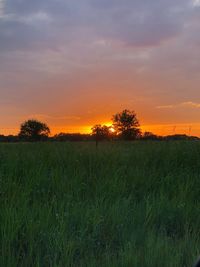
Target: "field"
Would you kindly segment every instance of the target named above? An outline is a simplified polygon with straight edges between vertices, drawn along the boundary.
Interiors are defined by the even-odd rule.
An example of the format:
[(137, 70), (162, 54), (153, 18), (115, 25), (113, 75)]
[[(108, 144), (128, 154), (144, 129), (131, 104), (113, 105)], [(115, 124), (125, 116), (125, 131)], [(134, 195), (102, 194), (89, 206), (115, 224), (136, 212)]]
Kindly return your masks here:
[(101, 143), (97, 151), (94, 143), (47, 143), (25, 144), (0, 144), (0, 266), (5, 267), (131, 267), (190, 267), (198, 255), (200, 248), (200, 142), (153, 142), (110, 143)]

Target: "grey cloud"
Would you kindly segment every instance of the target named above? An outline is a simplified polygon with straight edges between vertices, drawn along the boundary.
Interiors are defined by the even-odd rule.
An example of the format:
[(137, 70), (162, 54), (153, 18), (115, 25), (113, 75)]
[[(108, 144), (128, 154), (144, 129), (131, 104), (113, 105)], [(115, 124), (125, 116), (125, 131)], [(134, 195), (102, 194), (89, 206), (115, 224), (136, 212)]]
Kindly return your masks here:
[(160, 109), (169, 109), (186, 107), (187, 108), (191, 108), (200, 109), (200, 103), (193, 102), (191, 101), (186, 101), (188, 102), (184, 102), (176, 104), (164, 105), (158, 106), (155, 108)]
[[(22, 0), (6, 0), (5, 11), (7, 15), (14, 16), (12, 21), (0, 19), (0, 50), (13, 49), (23, 49), (27, 46), (28, 48), (36, 46), (36, 49), (46, 46), (51, 48), (52, 43), (58, 47), (79, 38), (81, 43), (82, 36), (81, 32), (86, 34), (89, 42), (96, 38), (105, 38), (109, 40), (121, 42), (127, 45), (136, 46), (150, 46), (159, 45), (161, 42), (173, 37), (180, 33), (183, 27), (184, 21), (187, 17), (189, 8), (188, 1), (184, 0), (167, 1), (165, 0), (154, 1), (140, 0), (127, 0), (123, 1), (119, 0), (88, 0), (82, 1), (58, 0), (36, 0), (32, 1)], [(38, 18), (36, 14), (47, 14), (51, 19), (45, 23)], [(38, 22), (36, 26), (26, 23), (31, 16)]]
[[(126, 44), (140, 46), (144, 45), (145, 46), (157, 45), (161, 42), (174, 36), (182, 30), (187, 15), (188, 1), (144, 1), (109, 1), (109, 5), (104, 0), (102, 4), (105, 9), (97, 9), (97, 20), (103, 18), (96, 23), (98, 29), (100, 29), (102, 35), (104, 35), (108, 38), (113, 38), (123, 42)], [(98, 7), (101, 5), (98, 1)]]
[[(7, 0), (5, 9), (7, 13), (8, 18), (0, 19), (0, 54), (10, 54), (11, 50), (15, 52), (1, 61), (1, 71), (8, 67), (14, 74), (15, 70), (22, 69), (26, 72), (31, 71), (34, 77), (36, 70), (42, 71), (42, 69), (50, 71), (52, 75), (55, 68), (55, 74), (58, 70), (63, 72), (67, 70), (75, 71), (75, 68), (80, 69), (83, 65), (86, 69), (98, 67), (101, 62), (109, 68), (115, 69), (112, 64), (113, 59), (120, 55), (121, 57), (118, 63), (122, 62), (125, 65), (130, 69), (139, 66), (140, 70), (151, 69), (168, 69), (169, 73), (176, 68), (181, 68), (183, 63), (193, 70), (199, 68), (194, 52), (191, 53), (184, 44), (187, 37), (180, 38), (180, 35), (187, 35), (192, 44), (190, 48), (192, 50), (195, 41), (198, 46), (199, 38), (194, 29), (194, 25), (198, 25), (199, 7), (193, 7), (191, 0), (160, 0), (156, 1), (142, 0), (85, 0), (81, 1), (61, 0)], [(148, 61), (140, 59), (132, 61), (133, 55), (141, 53), (133, 49), (141, 49), (141, 47), (149, 47), (154, 50), (150, 51)], [(176, 37), (181, 40), (168, 47), (160, 45), (166, 41)], [(52, 56), (45, 52), (49, 50), (53, 50), (59, 52)], [(114, 48), (116, 42), (119, 45)], [(27, 65), (26, 56), (29, 60)], [(182, 42), (181, 47), (177, 46)], [(129, 54), (126, 50), (128, 46)], [(134, 67), (130, 63), (135, 63)], [(188, 28), (184, 26), (188, 24)], [(48, 61), (53, 57), (53, 60)]]
[(11, 50), (15, 50), (32, 49), (33, 47), (33, 43), (37, 43), (41, 42), (42, 39), (43, 41), (43, 35), (42, 31), (22, 22), (14, 20), (9, 21), (1, 22), (0, 23), (0, 52), (10, 51)]

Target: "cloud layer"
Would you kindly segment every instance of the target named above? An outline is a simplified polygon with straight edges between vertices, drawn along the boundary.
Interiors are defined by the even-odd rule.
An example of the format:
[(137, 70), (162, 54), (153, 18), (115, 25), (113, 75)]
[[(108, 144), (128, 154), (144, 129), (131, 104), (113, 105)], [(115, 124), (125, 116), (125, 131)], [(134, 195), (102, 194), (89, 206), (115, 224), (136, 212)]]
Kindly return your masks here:
[(179, 108), (183, 108), (187, 107), (192, 108), (197, 108), (199, 109), (200, 107), (200, 103), (196, 103), (191, 101), (187, 101), (187, 102), (178, 103), (178, 104), (169, 105), (157, 106), (158, 109), (166, 109)]
[(178, 111), (172, 118), (168, 117), (170, 108), (179, 107), (197, 107), (200, 96), (199, 88), (200, 80), (200, 54), (199, 50), (200, 42), (200, 5), (198, 0), (160, 0), (156, 1), (142, 0), (85, 0), (81, 1), (61, 0), (36, 0), (32, 1), (22, 0), (0, 0), (0, 97), (1, 101), (0, 114), (8, 114), (0, 116), (0, 123), (5, 127), (18, 124), (21, 117), (30, 114), (47, 114), (43, 117), (49, 122), (53, 118), (62, 118), (62, 120), (53, 119), (54, 127), (68, 124), (68, 118), (80, 118), (78, 123), (82, 125), (88, 125), (100, 120), (109, 120), (113, 112), (125, 107), (135, 109), (144, 123), (157, 123), (179, 121), (184, 122), (184, 120), (197, 122), (200, 110), (196, 108), (191, 111)]

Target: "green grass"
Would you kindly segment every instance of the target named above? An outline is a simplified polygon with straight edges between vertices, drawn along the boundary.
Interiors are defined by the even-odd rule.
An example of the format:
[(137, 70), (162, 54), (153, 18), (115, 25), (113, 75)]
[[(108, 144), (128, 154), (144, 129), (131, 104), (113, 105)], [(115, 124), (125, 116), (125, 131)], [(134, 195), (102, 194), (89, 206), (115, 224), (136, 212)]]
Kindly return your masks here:
[(122, 143), (101, 143), (97, 152), (93, 143), (0, 144), (0, 266), (5, 267), (82, 267), (190, 267), (199, 253), (200, 247), (200, 142), (138, 142)]

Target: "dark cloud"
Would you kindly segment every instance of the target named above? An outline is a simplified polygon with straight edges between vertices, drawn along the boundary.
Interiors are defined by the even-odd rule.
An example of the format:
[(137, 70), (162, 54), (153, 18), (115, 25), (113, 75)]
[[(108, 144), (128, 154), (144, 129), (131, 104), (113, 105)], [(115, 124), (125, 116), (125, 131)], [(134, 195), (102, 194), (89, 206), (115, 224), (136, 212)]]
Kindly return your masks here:
[(186, 1), (156, 1), (152, 2), (143, 0), (144, 1), (92, 1), (95, 12), (96, 21), (95, 25), (98, 32), (99, 29), (101, 35), (107, 38), (114, 39), (125, 43), (126, 44), (140, 46), (156, 45), (169, 38), (173, 37), (181, 31), (185, 17), (185, 8), (188, 6)]
[(38, 44), (43, 41), (44, 41), (44, 37), (43, 39), (44, 34), (40, 29), (36, 29), (36, 28), (21, 21), (11, 20), (7, 21), (0, 22), (0, 53), (12, 50), (19, 50), (30, 49), (34, 48), (33, 44)]
[[(151, 1), (143, 0), (127, 0), (123, 1), (119, 0), (111, 0), (107, 1), (103, 0), (86, 0), (81, 2), (65, 0), (36, 0), (32, 1), (22, 0), (7, 0), (5, 7), (5, 18), (0, 18), (0, 36), (1, 44), (0, 49), (12, 49), (20, 49), (20, 43), (22, 49), (36, 45), (36, 48), (44, 43), (45, 45), (53, 43), (58, 46), (70, 41), (74, 38), (77, 39), (80, 34), (80, 30), (88, 35), (88, 41), (97, 37), (121, 42), (127, 45), (138, 46), (151, 46), (158, 45), (162, 42), (175, 36), (180, 33), (183, 27), (185, 18), (187, 19), (187, 12), (190, 8), (187, 0), (168, 0)], [(45, 14), (49, 21), (44, 22), (38, 14)]]

